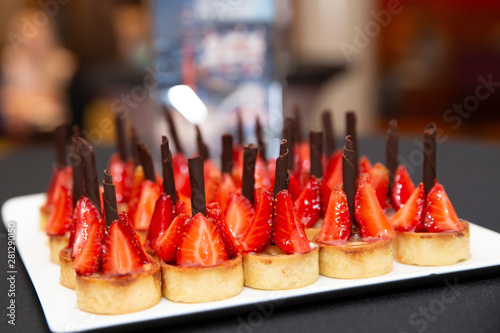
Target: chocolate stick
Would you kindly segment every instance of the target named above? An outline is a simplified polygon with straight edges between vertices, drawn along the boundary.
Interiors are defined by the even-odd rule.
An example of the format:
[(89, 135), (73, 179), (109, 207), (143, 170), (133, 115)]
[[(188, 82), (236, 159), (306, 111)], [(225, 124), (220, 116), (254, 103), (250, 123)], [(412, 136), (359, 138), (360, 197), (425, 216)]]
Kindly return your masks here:
[(319, 178), (323, 178), (323, 167), (322, 163), (323, 149), (323, 132), (319, 131), (311, 131), (310, 134), (310, 175)]
[(204, 171), (204, 162), (202, 156), (197, 156), (188, 160), (189, 171), (191, 190), (192, 217), (199, 213), (206, 215), (206, 201), (205, 194)]
[(295, 118), (293, 117), (287, 117), (284, 126), (284, 136), (287, 141), (287, 147), (289, 151), (288, 166), (288, 170), (294, 171), (295, 161), (294, 162), (295, 156), (294, 152), (295, 144), (295, 135), (294, 131), (295, 125)]
[(255, 170), (255, 166), (258, 150), (257, 146), (254, 144), (244, 145), (243, 167), (242, 178), (242, 192), (243, 196), (249, 200), (252, 205), (254, 204), (254, 194), (255, 180), (254, 176)]
[(56, 168), (63, 169), (67, 165), (66, 158), (66, 147), (68, 143), (68, 124), (64, 123), (56, 127), (54, 135), (55, 142), (56, 160)]
[(237, 113), (237, 126), (238, 144), (241, 146), (243, 146), (244, 142), (243, 123), (240, 109)]
[(137, 146), (140, 161), (143, 168), (144, 174), (145, 179), (156, 183), (156, 177), (152, 158), (149, 152), (149, 151), (143, 143), (138, 143)]
[(279, 154), (280, 156), (285, 154), (286, 153), (288, 148), (287, 145), (288, 147), (287, 141), (286, 139), (282, 139), (282, 142), (280, 144), (280, 149)]
[(87, 196), (101, 214), (102, 211), (99, 190), (97, 171), (96, 164), (95, 156), (93, 148), (87, 141), (82, 138), (79, 138), (78, 141), (80, 153), (83, 160), (83, 172), (85, 184), (86, 192)]
[(358, 172), (358, 146), (356, 130), (356, 116), (355, 112), (351, 111), (346, 113), (346, 121), (347, 135), (351, 137), (351, 140), (353, 144), (354, 153), (355, 153), (354, 157), (353, 162), (355, 168), (356, 176), (357, 178)]
[(424, 186), (426, 194), (427, 195), (434, 185), (436, 178), (436, 127), (435, 123), (430, 123), (425, 130), (423, 146), (424, 152), (423, 177)]
[(232, 174), (233, 162), (233, 138), (231, 134), (226, 133), (222, 137), (222, 150), (221, 161), (222, 165), (221, 166), (221, 170), (223, 174), (226, 173), (230, 175)]
[(298, 105), (295, 105), (294, 108), (295, 122), (295, 126), (294, 130), (296, 137), (296, 142), (298, 143), (302, 143), (303, 141), (302, 131), (301, 120), (301, 114), (300, 109)]
[(266, 146), (263, 137), (263, 130), (260, 121), (259, 117), (257, 117), (256, 120), (256, 128), (255, 126), (256, 132), (257, 140), (259, 148), (259, 154), (262, 159), (266, 162), (267, 162)]
[(355, 158), (356, 154), (354, 145), (349, 134), (345, 139), (344, 153), (342, 157), (343, 189), (346, 195), (349, 209), (353, 224), (356, 224), (354, 216), (354, 205), (356, 190), (357, 175), (357, 171), (355, 167)]
[(275, 179), (274, 187), (273, 192), (273, 196), (275, 199), (279, 192), (283, 190), (288, 189), (289, 174), (287, 168), (287, 159), (289, 153), (287, 149), (284, 154), (279, 156), (276, 160)]
[(387, 132), (386, 147), (386, 165), (388, 169), (389, 173), (389, 196), (390, 196), (392, 189), (394, 178), (398, 164), (398, 126), (397, 121), (394, 119), (389, 122), (389, 128)]
[(175, 179), (174, 175), (172, 158), (172, 154), (169, 148), (169, 142), (166, 136), (162, 136), (161, 153), (162, 163), (163, 183), (163, 187), (164, 193), (169, 194), (174, 204), (178, 203), (177, 202), (177, 196), (175, 184)]
[(195, 125), (196, 134), (196, 138), (198, 147), (198, 152), (201, 157), (205, 160), (209, 159), (209, 152), (208, 147), (205, 143), (202, 136), (200, 129), (198, 125)]
[(137, 167), (137, 166), (141, 165), (141, 163), (137, 146), (139, 142), (138, 136), (136, 131), (135, 128), (131, 127), (131, 134), (130, 138), (131, 142), (132, 152), (135, 166)]
[(79, 130), (75, 132), (75, 127), (73, 131), (70, 159), (73, 172), (73, 191), (74, 207), (80, 198), (85, 195), (85, 190), (83, 168), (83, 163), (79, 149), (78, 144), (78, 140)]
[(105, 216), (106, 223), (109, 227), (113, 221), (119, 219), (119, 215), (117, 209), (117, 205), (115, 187), (113, 184), (112, 174), (106, 169), (104, 172), (103, 189), (104, 191), (102, 196), (103, 200)]
[(329, 158), (334, 154), (337, 149), (333, 126), (332, 125), (332, 121), (331, 112), (329, 111), (324, 111), (322, 115), (322, 122), (323, 128), (325, 135), (325, 144), (326, 142), (325, 149), (326, 157)]
[(175, 148), (177, 153), (184, 154), (184, 151), (179, 139), (176, 128), (175, 124), (172, 117), (170, 108), (167, 105), (163, 104), (163, 107), (170, 133), (174, 142)]
[(128, 157), (127, 151), (126, 126), (124, 116), (122, 113), (116, 113), (115, 118), (116, 135), (117, 149), (119, 153), (121, 161), (127, 161)]

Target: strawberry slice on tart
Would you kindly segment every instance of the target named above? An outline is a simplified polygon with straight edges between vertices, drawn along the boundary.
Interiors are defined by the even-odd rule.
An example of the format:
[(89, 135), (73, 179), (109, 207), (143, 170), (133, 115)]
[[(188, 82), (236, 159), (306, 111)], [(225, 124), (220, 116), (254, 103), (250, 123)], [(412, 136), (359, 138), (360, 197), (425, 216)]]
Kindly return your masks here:
[(409, 175), (407, 170), (404, 165), (400, 165), (397, 169), (394, 178), (394, 180), (391, 191), (391, 204), (395, 211), (397, 211), (402, 208), (411, 195), (415, 190), (415, 186)]

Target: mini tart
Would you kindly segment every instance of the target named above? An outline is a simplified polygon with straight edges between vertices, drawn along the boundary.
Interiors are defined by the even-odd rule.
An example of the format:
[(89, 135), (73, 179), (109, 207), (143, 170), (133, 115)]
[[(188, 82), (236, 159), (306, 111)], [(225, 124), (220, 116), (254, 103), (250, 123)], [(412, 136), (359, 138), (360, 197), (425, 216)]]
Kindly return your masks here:
[(240, 293), (243, 288), (243, 268), (241, 254), (234, 259), (226, 260), (222, 263), (215, 266), (205, 267), (186, 267), (171, 265), (161, 261), (162, 283), (162, 293), (168, 299), (176, 302), (191, 303), (195, 303), (215, 301), (230, 298)]
[(275, 245), (269, 245), (262, 253), (247, 253), (243, 255), (243, 264), (245, 280), (245, 286), (257, 289), (270, 290), (281, 290), (299, 288), (315, 283), (319, 275), (318, 255), (319, 249), (314, 243), (311, 243), (311, 249), (309, 252), (289, 255), (284, 253)]
[(60, 235), (56, 236), (49, 236), (50, 258), (50, 260), (54, 263), (58, 264), (61, 262), (59, 261), (60, 257), (59, 254), (61, 250), (68, 246), (69, 239), (68, 236), (64, 235), (58, 236)]
[(470, 251), (470, 229), (468, 221), (460, 220), (464, 228), (459, 231), (435, 233), (417, 232), (398, 232), (394, 244), (394, 258), (399, 262), (406, 264), (421, 266), (432, 266), (451, 265), (463, 260), (467, 259), (471, 256)]
[(75, 272), (73, 268), (73, 264), (74, 260), (71, 255), (73, 248), (67, 247), (62, 249), (59, 253), (60, 275), (60, 284), (70, 289), (75, 289), (76, 281), (76, 276)]
[(341, 245), (331, 245), (318, 242), (320, 248), (319, 253), (319, 264), (320, 274), (331, 278), (348, 279), (357, 279), (373, 277), (383, 275), (388, 273), (392, 270), (393, 264), (393, 255), (392, 253), (393, 239), (380, 239), (373, 241), (350, 241)]
[(312, 227), (308, 228), (304, 228), (304, 230), (309, 241), (314, 241), (314, 240), (319, 233), (320, 233), (323, 222), (323, 218), (320, 218)]
[(97, 314), (122, 314), (135, 312), (147, 309), (159, 303), (161, 299), (161, 278), (160, 267), (157, 261), (149, 256), (150, 263), (143, 265), (143, 271), (124, 275), (114, 276), (104, 276), (99, 273), (89, 276), (76, 275), (76, 287), (77, 305), (80, 310)]

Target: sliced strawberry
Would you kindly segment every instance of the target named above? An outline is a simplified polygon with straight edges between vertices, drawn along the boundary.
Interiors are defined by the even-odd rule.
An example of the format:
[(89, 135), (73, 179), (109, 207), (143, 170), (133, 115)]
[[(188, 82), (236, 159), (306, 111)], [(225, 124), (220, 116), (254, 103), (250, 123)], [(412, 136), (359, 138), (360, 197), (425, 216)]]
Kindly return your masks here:
[(328, 207), (326, 211), (321, 230), (317, 240), (323, 243), (335, 245), (340, 245), (346, 242), (349, 238), (351, 231), (351, 219), (346, 195), (340, 187), (337, 187), (332, 190), (329, 201)]
[[(133, 174), (132, 180), (132, 184), (130, 196), (130, 201), (129, 205), (131, 205), (133, 201), (138, 195), (141, 189), (143, 181), (144, 181), (144, 172), (142, 166), (137, 166), (139, 167), (135, 167)], [(130, 213), (130, 209), (129, 207), (129, 211)]]
[(424, 209), (426, 200), (424, 187), (422, 183), (420, 183), (416, 190), (412, 194), (406, 202), (403, 207), (399, 209), (393, 217), (391, 221), (392, 226), (398, 231), (404, 232), (408, 231), (412, 232), (417, 231), (422, 227), (424, 216)]
[(215, 175), (211, 174), (213, 175), (208, 176), (205, 181), (205, 190), (206, 200), (208, 203), (213, 202), (218, 202), (219, 198), (219, 191), (221, 180), (221, 179), (220, 175)]
[(100, 224), (105, 225), (105, 223), (97, 209), (87, 197), (83, 197), (78, 201), (74, 211), (73, 218), (74, 228), (71, 234), (69, 244), (72, 248), (72, 258), (76, 258), (80, 253), (87, 242), (90, 229), (93, 224)]
[(382, 209), (386, 209), (388, 205), (388, 199), (389, 177), (389, 171), (385, 166), (380, 163), (376, 163), (371, 169), (369, 173), (370, 177), (370, 182), (375, 190), (379, 203)]
[(170, 262), (176, 259), (176, 253), (186, 224), (189, 219), (189, 216), (184, 214), (179, 214), (172, 222), (166, 231), (161, 234), (157, 239), (155, 247), (157, 248), (157, 256), (165, 262)]
[(132, 225), (132, 223), (128, 216), (129, 215), (125, 212), (121, 212), (119, 216), (119, 220), (116, 220), (116, 222), (123, 226), (124, 230), (126, 230), (129, 234), (132, 240), (132, 244), (135, 246), (136, 250), (140, 257), (143, 261), (145, 263), (149, 262), (146, 252), (143, 246), (142, 245), (141, 240), (139, 236), (135, 231)]
[(178, 265), (189, 267), (196, 266), (204, 267), (218, 265), (228, 258), (223, 239), (212, 222), (202, 214), (200, 212), (188, 221), (185, 231), (181, 239), (179, 247), (176, 255)]
[(113, 183), (115, 187), (116, 197), (117, 203), (126, 203), (130, 200), (131, 188), (131, 183), (132, 175), (129, 174), (131, 170), (130, 166), (131, 163), (121, 160), (119, 153), (114, 153), (111, 158), (108, 165), (108, 169), (111, 174), (113, 179)]
[(143, 266), (143, 261), (140, 254), (138, 253), (136, 245), (132, 236), (125, 226), (117, 221), (115, 221), (110, 226), (107, 238), (104, 245), (104, 254), (102, 268), (102, 274), (106, 276), (119, 275), (123, 275), (141, 271)]
[(290, 175), (288, 189), (292, 198), (292, 200), (296, 201), (298, 199), (302, 192), (302, 189), (299, 178), (296, 177), (298, 176), (291, 174)]
[(271, 239), (273, 222), (272, 216), (273, 214), (273, 200), (272, 195), (268, 192), (263, 192), (256, 208), (256, 210), (249, 227), (240, 240), (245, 252), (253, 252), (258, 253), (263, 251), (269, 244)]
[(245, 198), (242, 194), (238, 193), (234, 193), (231, 197), (225, 212), (225, 219), (233, 234), (236, 238), (240, 238), (245, 232), (248, 228), (251, 222), (251, 220), (254, 214), (254, 210), (249, 200)]
[(355, 197), (355, 216), (356, 220), (360, 226), (362, 235), (365, 238), (381, 238), (386, 239), (395, 237), (395, 231), (387, 219), (378, 201), (375, 191), (372, 186), (368, 174), (363, 174), (358, 182), (358, 188)]
[(131, 199), (129, 212), (135, 229), (138, 230), (148, 230), (154, 210), (155, 204), (157, 200), (161, 193), (161, 187), (156, 183), (149, 180), (144, 180), (141, 185), (140, 189), (132, 199)]
[(232, 176), (226, 173), (222, 177), (218, 190), (218, 196), (216, 200), (215, 201), (219, 203), (221, 211), (223, 211), (224, 212), (227, 206), (230, 196), (236, 191), (236, 187), (234, 182)]
[(391, 202), (392, 206), (396, 211), (402, 208), (415, 189), (415, 186), (410, 177), (404, 165), (402, 165), (397, 168), (393, 184), (391, 191)]
[(261, 156), (257, 156), (255, 167), (255, 171), (254, 175), (255, 177), (255, 183), (257, 187), (261, 187), (265, 190), (270, 190), (272, 187), (271, 179), (266, 162), (263, 161), (260, 157)]
[(318, 182), (314, 176), (312, 176), (309, 181), (306, 187), (299, 197), (295, 202), (295, 206), (297, 207), (297, 211), (300, 221), (304, 227), (308, 228), (312, 226), (319, 218), (321, 214), (321, 199), (319, 186)]
[(343, 183), (342, 164), (342, 159), (340, 154), (340, 158), (337, 161), (332, 171), (331, 170), (331, 174), (327, 179), (326, 177), (328, 187), (333, 188), (337, 187)]
[(358, 171), (359, 175), (366, 173), (370, 174), (372, 167), (372, 165), (370, 161), (366, 155), (362, 155), (359, 161)]
[(445, 191), (443, 186), (436, 181), (435, 186), (428, 192), (424, 217), (424, 227), (430, 232), (458, 231), (463, 229), (462, 223), (460, 221), (450, 200)]
[(338, 150), (331, 156), (327, 163), (327, 165), (325, 169), (324, 179), (330, 179), (331, 176), (339, 163), (341, 164), (342, 162), (342, 158), (343, 152), (342, 150)]
[(175, 207), (171, 198), (167, 193), (162, 193), (156, 202), (154, 211), (148, 231), (145, 243), (146, 248), (157, 251), (156, 242), (159, 236), (167, 229), (174, 219), (176, 214)]
[(191, 217), (192, 212), (190, 199), (183, 196), (179, 193), (178, 194), (178, 200), (175, 206), (176, 214), (183, 214), (187, 215)]
[(304, 230), (288, 190), (283, 190), (276, 196), (274, 212), (274, 232), (273, 238), (275, 243), (281, 250), (287, 254), (302, 253), (310, 251), (311, 247)]
[(106, 226), (103, 220), (98, 223), (94, 223), (89, 226), (88, 239), (81, 250), (80, 254), (75, 259), (73, 263), (73, 268), (77, 274), (84, 275), (91, 275), (98, 272), (101, 268), (103, 253), (103, 248), (102, 248), (105, 238)]
[(224, 242), (225, 247), (227, 254), (230, 259), (234, 258), (241, 252), (239, 244), (231, 232), (231, 230), (225, 221), (224, 216), (221, 211), (217, 202), (211, 202), (207, 207), (207, 217), (211, 219), (222, 238)]
[(72, 168), (68, 166), (61, 169), (55, 168), (54, 167), (51, 178), (46, 194), (46, 201), (41, 209), (46, 212), (51, 212), (58, 200), (58, 196), (61, 192), (59, 190), (60, 186), (64, 186), (71, 191), (73, 186)]
[(55, 197), (57, 198), (54, 206), (48, 218), (46, 226), (45, 231), (49, 236), (56, 235), (64, 235), (66, 232), (71, 230), (73, 209), (73, 198), (71, 190), (65, 186), (61, 184), (56, 188), (56, 192)]
[(331, 189), (328, 186), (324, 179), (319, 179), (318, 181), (320, 193), (321, 201), (321, 214), (322, 218), (325, 215), (327, 207), (328, 207), (331, 193)]

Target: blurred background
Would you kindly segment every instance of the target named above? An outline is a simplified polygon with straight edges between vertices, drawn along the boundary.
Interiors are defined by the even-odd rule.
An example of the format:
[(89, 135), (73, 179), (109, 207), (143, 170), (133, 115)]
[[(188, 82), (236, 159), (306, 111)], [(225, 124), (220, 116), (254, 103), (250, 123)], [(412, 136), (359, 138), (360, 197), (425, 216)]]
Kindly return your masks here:
[[(114, 134), (107, 121), (117, 111), (128, 112), (140, 135), (155, 143), (166, 130), (161, 105), (166, 103), (178, 110), (174, 115), (187, 141), (195, 137), (191, 123), (199, 123), (207, 136), (217, 138), (228, 128), (234, 128), (237, 112), (241, 111), (246, 125), (247, 141), (252, 141), (254, 121), (257, 116), (266, 124), (268, 143), (280, 137), (282, 116), (300, 110), (304, 130), (321, 128), (320, 113), (326, 109), (332, 110), (338, 137), (344, 134), (344, 113), (349, 110), (357, 111), (360, 135), (382, 134), (391, 118), (397, 118), (401, 132), (419, 137), (428, 122), (434, 122), (450, 137), (500, 141), (500, 2), (493, 0), (421, 0), (417, 1), (379, 0), (250, 0), (19, 0), (0, 2), (0, 151), (4, 152), (27, 145), (51, 140), (51, 131), (63, 121), (81, 125), (84, 134), (96, 144), (114, 144)], [(201, 99), (209, 114), (180, 110), (191, 106), (178, 106), (171, 87), (183, 86)], [(177, 97), (192, 100), (193, 96), (177, 89)]]

